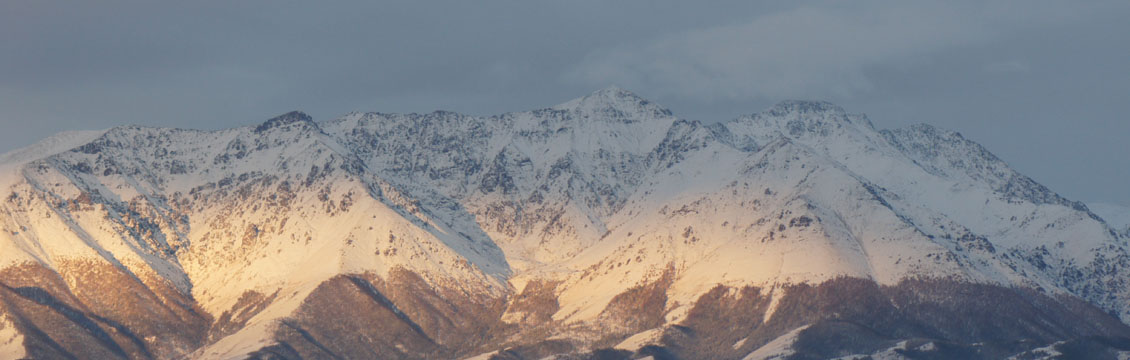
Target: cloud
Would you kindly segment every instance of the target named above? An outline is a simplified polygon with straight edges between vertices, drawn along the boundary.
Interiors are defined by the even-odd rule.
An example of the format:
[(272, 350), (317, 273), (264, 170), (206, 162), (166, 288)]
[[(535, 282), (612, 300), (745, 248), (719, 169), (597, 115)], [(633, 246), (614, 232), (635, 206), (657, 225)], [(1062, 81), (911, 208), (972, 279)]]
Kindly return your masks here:
[(1088, 7), (1073, 3), (1003, 0), (983, 2), (899, 1), (877, 1), (829, 2), (819, 6), (804, 6), (757, 16), (744, 23), (689, 30), (638, 44), (624, 44), (591, 52), (566, 78), (594, 85), (616, 83), (633, 88), (648, 88), (676, 96), (731, 99), (809, 97), (845, 97), (869, 91), (874, 87), (867, 74), (869, 69), (925, 59), (932, 53), (957, 47), (979, 45), (1034, 26), (1043, 26), (1075, 18)]
[(1025, 62), (1017, 61), (1003, 61), (1001, 62), (997, 62), (986, 64), (984, 68), (985, 71), (991, 73), (1027, 73), (1031, 71), (1031, 66)]

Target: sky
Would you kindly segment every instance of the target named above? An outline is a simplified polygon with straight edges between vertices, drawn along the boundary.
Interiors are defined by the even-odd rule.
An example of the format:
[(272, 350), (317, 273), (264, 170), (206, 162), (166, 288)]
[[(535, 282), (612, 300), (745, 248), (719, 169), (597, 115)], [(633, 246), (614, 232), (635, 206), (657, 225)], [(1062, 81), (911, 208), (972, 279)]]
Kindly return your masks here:
[(483, 115), (548, 107), (613, 84), (668, 107), (679, 117), (707, 122), (726, 121), (788, 99), (828, 100), (853, 113), (866, 113), (878, 128), (896, 128), (922, 122), (961, 132), (1039, 182), (1074, 200), (1130, 205), (1130, 20), (1130, 2), (1124, 0), (850, 1), (516, 1), (202, 1), (180, 2), (126, 1), (72, 2), (0, 1), (0, 152), (22, 147), (60, 131), (108, 128), (127, 124), (213, 129), (250, 125), (291, 110), (302, 110), (323, 121), (354, 111), (429, 112), (438, 109)]

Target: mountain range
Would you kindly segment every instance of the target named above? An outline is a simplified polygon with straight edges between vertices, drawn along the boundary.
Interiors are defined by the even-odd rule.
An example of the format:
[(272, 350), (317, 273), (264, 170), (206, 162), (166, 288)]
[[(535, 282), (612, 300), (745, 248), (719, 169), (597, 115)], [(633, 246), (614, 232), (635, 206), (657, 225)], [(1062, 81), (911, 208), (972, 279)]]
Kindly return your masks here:
[(1098, 211), (1058, 195), (958, 133), (926, 125), (877, 130), (867, 118), (826, 102), (788, 100), (761, 112), (718, 123), (684, 120), (664, 107), (615, 86), (547, 109), (479, 117), (442, 111), (425, 114), (352, 113), (322, 122), (294, 111), (251, 126), (215, 131), (127, 126), (101, 131), (63, 133), (0, 156), (0, 358), (316, 359), (523, 359), (1020, 358), (1130, 358), (1130, 212), (1110, 205)]

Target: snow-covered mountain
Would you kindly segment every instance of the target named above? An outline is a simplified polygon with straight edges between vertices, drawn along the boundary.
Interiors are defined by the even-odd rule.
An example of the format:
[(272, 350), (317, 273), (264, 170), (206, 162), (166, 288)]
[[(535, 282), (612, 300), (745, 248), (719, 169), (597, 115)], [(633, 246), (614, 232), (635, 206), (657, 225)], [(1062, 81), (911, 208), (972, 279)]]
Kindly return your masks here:
[(193, 358), (574, 358), (819, 358), (854, 355), (995, 358), (1062, 350), (1111, 355), (1130, 350), (1130, 292), (1130, 233), (1014, 170), (984, 148), (956, 133), (925, 125), (879, 131), (865, 118), (824, 102), (788, 101), (762, 112), (714, 125), (680, 119), (666, 109), (623, 89), (609, 88), (550, 108), (485, 117), (439, 112), (424, 114), (353, 113), (319, 123), (299, 112), (286, 113), (255, 126), (217, 131), (135, 127), (61, 134), (0, 157), (0, 226), (0, 357)]

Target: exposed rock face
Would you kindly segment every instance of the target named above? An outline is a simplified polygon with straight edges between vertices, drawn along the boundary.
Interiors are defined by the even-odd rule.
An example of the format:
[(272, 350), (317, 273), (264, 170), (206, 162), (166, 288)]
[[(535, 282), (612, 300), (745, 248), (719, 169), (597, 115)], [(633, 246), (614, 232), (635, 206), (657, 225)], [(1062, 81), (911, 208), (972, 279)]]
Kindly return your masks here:
[(713, 125), (678, 119), (670, 111), (622, 89), (610, 88), (551, 108), (486, 117), (440, 112), (425, 114), (353, 114), (320, 123), (297, 111), (249, 127), (218, 131), (123, 127), (96, 133), (66, 133), (0, 158), (0, 358), (428, 358), (561, 359), (826, 358), (855, 355), (883, 358), (985, 358), (1053, 356), (1116, 357), (1130, 348), (1130, 283), (1130, 250), (1127, 234), (1081, 204), (1061, 197), (960, 135), (928, 126), (879, 131), (864, 117), (825, 102), (787, 101), (760, 113)]
[(193, 302), (159, 279), (141, 280), (124, 270), (104, 263), (73, 263), (59, 273), (37, 265), (8, 266), (0, 275), (0, 310), (25, 337), (26, 352), (33, 357), (52, 358), (172, 358), (184, 355), (204, 344), (204, 335), (211, 318), (200, 310)]

